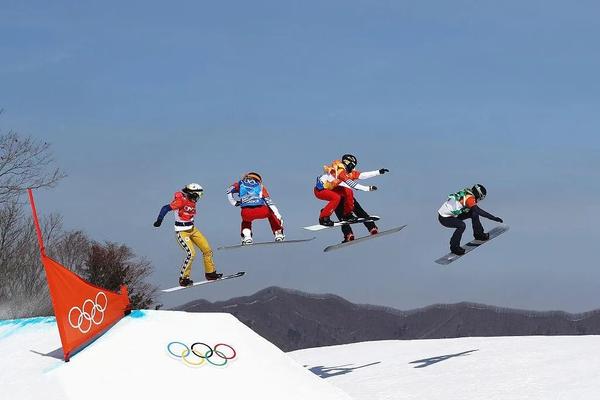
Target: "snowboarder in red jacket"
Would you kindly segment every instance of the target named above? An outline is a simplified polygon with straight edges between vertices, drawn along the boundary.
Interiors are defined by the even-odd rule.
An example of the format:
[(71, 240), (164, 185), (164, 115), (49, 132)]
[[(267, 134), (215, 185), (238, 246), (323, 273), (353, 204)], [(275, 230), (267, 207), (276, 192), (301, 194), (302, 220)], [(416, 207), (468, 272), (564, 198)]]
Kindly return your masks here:
[(168, 204), (162, 207), (158, 216), (154, 224), (155, 227), (159, 227), (167, 213), (171, 211), (176, 211), (175, 224), (175, 232), (178, 243), (185, 252), (186, 257), (180, 271), (179, 284), (184, 287), (193, 285), (191, 277), (192, 264), (196, 253), (194, 245), (201, 249), (203, 256), (206, 280), (215, 280), (221, 278), (222, 274), (216, 272), (216, 268), (212, 257), (213, 253), (211, 248), (208, 242), (204, 236), (194, 225), (194, 219), (196, 212), (196, 203), (203, 194), (203, 189), (198, 183), (192, 183), (185, 186), (180, 192), (176, 192), (172, 201)]
[[(329, 218), (334, 211), (340, 221), (346, 221), (350, 223), (356, 222), (358, 218), (368, 218), (369, 215), (356, 200), (354, 196), (353, 189), (363, 191), (373, 191), (377, 190), (377, 186), (364, 186), (355, 181), (366, 179), (387, 173), (389, 170), (385, 168), (368, 172), (361, 172), (355, 169), (358, 161), (354, 155), (349, 154), (345, 154), (341, 160), (336, 160), (330, 165), (324, 166), (325, 173), (318, 177), (314, 190), (315, 196), (322, 200), (328, 201), (328, 203), (321, 211), (319, 218), (319, 224), (327, 226), (333, 226), (333, 221)], [(351, 225), (347, 224), (342, 226), (342, 231), (344, 235), (344, 242), (355, 240)], [(378, 228), (374, 222), (367, 221), (365, 226), (371, 234), (378, 234)]]

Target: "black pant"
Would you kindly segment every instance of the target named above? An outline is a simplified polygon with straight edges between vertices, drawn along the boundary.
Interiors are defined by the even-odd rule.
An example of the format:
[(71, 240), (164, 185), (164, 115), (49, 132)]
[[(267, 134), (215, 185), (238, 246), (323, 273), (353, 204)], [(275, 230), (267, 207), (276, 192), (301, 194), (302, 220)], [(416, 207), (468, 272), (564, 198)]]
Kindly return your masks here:
[(463, 221), (467, 219), (471, 219), (474, 235), (480, 235), (484, 233), (484, 229), (480, 221), (480, 216), (476, 207), (467, 213), (462, 214), (456, 217), (444, 217), (438, 214), (438, 220), (444, 227), (455, 228), (455, 231), (450, 240), (450, 247), (455, 248), (460, 246), (462, 235), (466, 228), (466, 224)]
[[(354, 213), (357, 217), (362, 218), (366, 218), (371, 217), (362, 207), (355, 198), (354, 201)], [(348, 234), (352, 234), (353, 232), (351, 225), (347, 224), (341, 226), (342, 231), (345, 238)], [(335, 213), (340, 221), (343, 216), (343, 202), (341, 202), (336, 209)], [(369, 221), (364, 223), (365, 227), (370, 231), (374, 228), (377, 228), (376, 223)]]

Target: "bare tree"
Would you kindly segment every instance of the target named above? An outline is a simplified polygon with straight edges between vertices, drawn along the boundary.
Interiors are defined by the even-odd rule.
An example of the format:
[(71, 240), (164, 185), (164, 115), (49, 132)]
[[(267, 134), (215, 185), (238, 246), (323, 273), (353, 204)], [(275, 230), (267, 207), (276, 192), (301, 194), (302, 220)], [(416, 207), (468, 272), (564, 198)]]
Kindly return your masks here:
[[(40, 259), (36, 235), (30, 218), (25, 217), (22, 209), (14, 200), (0, 209), (0, 317), (9, 318), (40, 315), (47, 315), (51, 313), (51, 306), (44, 271)], [(45, 242), (53, 246), (61, 242), (63, 233), (60, 219), (56, 214), (42, 218), (41, 224), (45, 234)]]
[(83, 277), (93, 284), (115, 291), (123, 284), (127, 284), (132, 308), (137, 309), (149, 308), (154, 302), (157, 288), (143, 280), (152, 273), (152, 267), (150, 262), (143, 258), (138, 259), (134, 253), (127, 245), (108, 242), (104, 244), (92, 243), (88, 258), (83, 269)]
[(0, 136), (0, 205), (9, 202), (28, 188), (54, 187), (65, 175), (55, 164), (50, 150), (50, 144), (36, 140), (30, 137), (21, 137), (13, 131)]
[[(154, 302), (157, 288), (145, 282), (145, 278), (153, 271), (149, 262), (143, 258), (138, 259), (130, 248), (125, 245), (113, 243), (100, 244), (92, 241), (81, 231), (64, 231), (60, 216), (52, 214), (41, 219), (41, 226), (48, 255), (93, 284), (115, 291), (124, 283), (128, 286), (130, 300), (133, 308), (150, 308)], [(41, 262), (37, 238), (31, 218), (26, 217), (21, 206), (14, 201), (0, 208), (0, 319), (11, 318), (19, 318), (52, 314), (52, 307), (43, 266)]]
[(55, 259), (68, 268), (80, 275), (83, 275), (85, 264), (89, 256), (91, 250), (92, 242), (83, 231), (69, 231), (61, 234), (60, 240), (56, 240), (49, 249), (46, 249), (51, 257)]
[[(52, 314), (52, 310), (43, 267), (41, 263), (36, 234), (30, 217), (26, 217), (22, 204), (17, 201), (26, 188), (54, 187), (66, 175), (55, 165), (48, 143), (35, 140), (30, 137), (21, 137), (12, 131), (0, 136), (0, 319)], [(122, 283), (128, 285), (130, 299), (134, 308), (149, 308), (153, 303), (157, 288), (143, 281), (153, 269), (146, 259), (138, 259), (129, 247), (112, 243), (100, 244), (94, 242), (81, 231), (64, 232), (60, 216), (52, 214), (41, 219), (42, 230), (48, 255), (60, 262), (94, 284), (113, 290), (118, 290)]]

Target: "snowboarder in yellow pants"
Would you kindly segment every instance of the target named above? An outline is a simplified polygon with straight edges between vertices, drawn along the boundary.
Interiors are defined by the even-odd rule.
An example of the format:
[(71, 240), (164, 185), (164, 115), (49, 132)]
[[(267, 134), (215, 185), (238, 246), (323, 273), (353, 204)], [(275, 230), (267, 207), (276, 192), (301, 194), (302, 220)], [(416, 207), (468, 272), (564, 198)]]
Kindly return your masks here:
[(194, 282), (190, 279), (192, 264), (196, 253), (194, 245), (198, 247), (203, 254), (206, 280), (215, 280), (221, 278), (222, 274), (217, 272), (212, 257), (212, 250), (208, 242), (204, 236), (194, 225), (194, 217), (196, 213), (196, 203), (203, 193), (203, 189), (198, 183), (190, 183), (180, 191), (175, 193), (173, 201), (169, 204), (163, 206), (154, 224), (155, 227), (159, 227), (166, 214), (170, 211), (177, 211), (175, 223), (176, 236), (179, 244), (186, 253), (186, 258), (181, 268), (179, 280), (180, 286), (191, 286)]
[(203, 255), (204, 266), (206, 274), (214, 273), (216, 269), (212, 257), (213, 252), (207, 240), (201, 232), (194, 226), (191, 230), (176, 232), (177, 241), (187, 255), (181, 269), (180, 277), (184, 279), (189, 279), (191, 274), (191, 267), (196, 255), (196, 251), (194, 245), (200, 249)]

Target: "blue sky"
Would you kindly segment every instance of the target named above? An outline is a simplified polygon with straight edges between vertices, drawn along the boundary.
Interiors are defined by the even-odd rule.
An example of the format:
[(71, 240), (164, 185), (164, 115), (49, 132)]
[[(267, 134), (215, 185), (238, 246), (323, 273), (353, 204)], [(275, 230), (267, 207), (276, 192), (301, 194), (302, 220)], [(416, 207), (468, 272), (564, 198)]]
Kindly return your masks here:
[[(327, 255), (322, 248), (339, 240), (339, 232), (323, 232), (311, 244), (215, 253), (215, 261), (223, 272), (248, 271), (246, 278), (162, 298), (170, 306), (200, 297), (213, 300), (248, 294), (270, 285), (339, 294), (353, 301), (383, 304), (405, 309), (441, 302), (473, 301), (512, 307), (581, 311), (599, 307), (600, 274), (596, 257), (599, 153), (598, 122), (600, 53), (598, 47), (600, 6), (595, 2), (381, 1), (131, 2), (73, 3), (4, 1), (0, 17), (0, 130), (13, 130), (52, 142), (57, 161), (69, 175), (56, 189), (38, 193), (40, 211), (60, 211), (68, 228), (84, 229), (95, 239), (125, 242), (155, 264), (154, 283), (172, 287), (183, 257), (168, 222), (159, 229), (151, 227), (160, 207), (185, 183), (200, 182), (207, 194), (199, 205), (198, 225), (214, 247), (238, 242), (239, 212), (227, 203), (224, 190), (246, 170), (259, 171), (286, 220), (288, 238), (311, 236), (299, 228), (315, 222), (322, 203), (312, 195), (312, 185), (323, 164), (349, 151), (359, 156), (359, 169), (389, 168), (392, 173), (372, 180), (381, 190), (357, 195), (366, 209), (383, 217), (381, 228), (409, 224), (400, 234)], [(446, 269), (431, 261), (446, 252), (451, 231), (438, 225), (435, 212), (448, 193), (476, 182), (485, 184), (490, 194), (481, 207), (504, 218), (511, 227), (509, 233)], [(255, 224), (256, 239), (270, 237), (266, 223)], [(198, 259), (194, 270), (197, 279), (202, 268)]]

